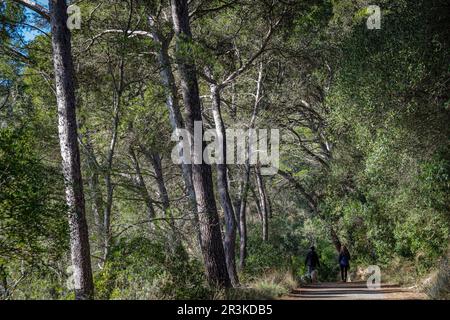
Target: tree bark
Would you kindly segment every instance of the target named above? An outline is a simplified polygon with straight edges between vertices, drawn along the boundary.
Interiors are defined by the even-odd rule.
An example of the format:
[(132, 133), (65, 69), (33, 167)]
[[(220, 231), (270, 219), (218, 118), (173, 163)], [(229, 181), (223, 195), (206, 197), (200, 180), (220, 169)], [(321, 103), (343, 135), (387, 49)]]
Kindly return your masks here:
[(251, 191), (253, 198), (255, 202), (256, 207), (258, 216), (262, 222), (263, 218), (262, 212), (261, 210), (259, 198), (254, 189), (252, 186), (249, 186), (249, 190)]
[(177, 234), (175, 222), (170, 206), (170, 201), (165, 183), (162, 167), (161, 160), (161, 156), (157, 153), (150, 151), (141, 145), (140, 148), (141, 151), (147, 159), (152, 165), (155, 173), (155, 178), (158, 188), (159, 193), (160, 201), (162, 205), (163, 215), (166, 218), (168, 218), (168, 222), (171, 230), (170, 241), (170, 249), (173, 250), (177, 245), (181, 245), (180, 239)]
[(166, 188), (162, 169), (161, 158), (159, 154), (155, 153), (151, 153), (147, 157), (150, 161), (153, 167), (155, 173), (155, 177), (157, 184), (158, 189), (160, 196), (160, 200), (162, 204), (162, 208), (165, 216), (169, 214), (170, 204), (168, 193)]
[(161, 161), (161, 157), (158, 153), (149, 152), (145, 153), (152, 164), (155, 173), (155, 177), (157, 184), (160, 196), (160, 200), (162, 204), (162, 207), (164, 215), (168, 220), (169, 225), (171, 231), (169, 235), (169, 249), (174, 253), (177, 247), (181, 246), (181, 241), (176, 229), (175, 220), (170, 206), (170, 202), (164, 178)]
[(242, 271), (245, 267), (245, 263), (247, 255), (247, 235), (246, 212), (246, 203), (247, 195), (249, 187), (249, 182), (250, 168), (249, 166), (245, 168), (244, 180), (240, 183), (240, 194), (241, 194), (239, 202), (239, 232), (240, 236), (239, 251), (240, 255), (239, 256), (239, 269)]
[(103, 226), (104, 236), (103, 241), (104, 239), (103, 258), (105, 263), (109, 253), (111, 238), (111, 220), (114, 188), (112, 180), (112, 170), (114, 155), (118, 137), (119, 116), (119, 112), (121, 92), (121, 87), (114, 95), (114, 117), (113, 122), (112, 133), (106, 161), (106, 166), (104, 175), (106, 191), (106, 199), (104, 209)]
[(101, 239), (103, 239), (103, 222), (101, 218), (103, 209), (103, 201), (102, 192), (100, 187), (99, 176), (100, 167), (96, 157), (91, 138), (89, 130), (88, 129), (85, 135), (84, 149), (87, 164), (89, 168), (89, 175), (88, 184), (89, 186), (92, 204), (92, 211), (95, 227), (96, 236), (95, 239), (97, 240), (99, 249), (103, 247), (103, 243)]
[(341, 250), (341, 243), (338, 236), (333, 227), (330, 226), (330, 235), (332, 242), (334, 245), (337, 252), (340, 252)]
[(266, 192), (263, 179), (260, 170), (259, 166), (258, 166), (255, 171), (256, 180), (257, 184), (259, 199), (260, 206), (261, 210), (262, 222), (262, 237), (263, 241), (268, 241), (269, 234), (267, 233), (269, 232), (268, 225), (268, 206)]
[[(148, 18), (152, 37), (155, 43), (159, 44), (158, 58), (160, 69), (160, 73), (161, 81), (165, 89), (166, 103), (169, 113), (169, 118), (172, 130), (179, 130), (185, 128), (184, 121), (180, 109), (177, 94), (177, 90), (174, 76), (172, 71), (170, 58), (168, 53), (168, 49), (171, 37), (168, 39), (163, 37), (157, 27), (156, 22), (150, 15)], [(198, 215), (196, 209), (197, 208), (195, 193), (192, 180), (192, 170), (189, 164), (182, 163), (181, 167), (183, 179), (189, 200), (190, 209), (194, 219), (194, 227), (196, 230), (199, 243), (200, 245), (202, 242), (199, 228)], [(182, 151), (180, 149), (180, 157)]]
[(65, 0), (49, 0), (51, 16), (51, 26), (54, 70), (55, 74), (56, 94), (58, 109), (58, 129), (62, 160), (62, 165), (65, 182), (66, 199), (69, 210), (68, 214), (69, 218), (71, 257), (74, 273), (73, 275), (76, 299), (93, 299), (94, 290), (91, 266), (88, 230), (85, 214), (85, 207), (80, 162), (80, 157), (77, 137), (76, 106), (74, 84), (74, 73), (71, 49), (71, 34), (66, 24), (67, 18), (67, 6)]
[[(221, 234), (220, 226), (213, 189), (211, 166), (202, 161), (202, 154), (196, 154), (194, 147), (192, 143), (191, 150), (195, 160), (192, 166), (192, 174), (193, 182), (197, 203), (197, 210), (199, 218), (203, 255), (206, 268), (206, 273), (209, 284), (213, 286), (226, 287), (230, 287), (231, 285), (227, 270)], [(182, 42), (189, 43), (192, 39), (189, 21), (188, 5), (186, 0), (171, 0), (172, 12), (172, 16), (177, 42), (176, 48), (177, 56), (177, 63), (181, 81), (182, 93), (187, 115), (186, 127), (189, 133), (194, 137), (194, 125), (195, 121), (202, 122), (201, 110), (198, 84), (195, 66), (190, 53), (181, 52), (180, 46)], [(204, 148), (204, 142), (196, 141), (202, 144), (202, 152)]]
[(137, 178), (137, 185), (141, 191), (142, 196), (145, 202), (147, 210), (147, 215), (150, 222), (150, 231), (153, 231), (152, 225), (154, 224), (150, 221), (156, 216), (154, 207), (153, 205), (154, 201), (151, 196), (148, 190), (143, 176), (141, 171), (139, 162), (135, 152), (131, 144), (129, 148), (129, 153), (132, 159), (136, 174)]
[(220, 87), (214, 84), (210, 84), (211, 97), (212, 101), (212, 112), (214, 120), (219, 149), (218, 162), (216, 166), (217, 170), (217, 183), (219, 198), (224, 213), (225, 225), (225, 232), (224, 247), (228, 273), (233, 286), (238, 286), (239, 282), (236, 270), (235, 256), (236, 226), (235, 215), (229, 191), (228, 176), (228, 171), (226, 163), (227, 154), (226, 151), (226, 132), (225, 127), (221, 113), (220, 98)]
[(245, 261), (247, 254), (247, 237), (246, 214), (246, 204), (249, 187), (250, 173), (250, 152), (251, 154), (250, 142), (252, 141), (251, 130), (254, 129), (256, 123), (256, 119), (259, 112), (261, 99), (262, 99), (262, 84), (263, 68), (263, 64), (261, 63), (259, 68), (258, 75), (255, 98), (254, 106), (251, 119), (249, 125), (249, 130), (250, 128), (248, 139), (247, 155), (244, 167), (244, 176), (243, 180), (240, 185), (239, 210), (239, 220), (240, 242), (240, 259), (239, 266), (240, 270), (243, 270), (245, 266)]

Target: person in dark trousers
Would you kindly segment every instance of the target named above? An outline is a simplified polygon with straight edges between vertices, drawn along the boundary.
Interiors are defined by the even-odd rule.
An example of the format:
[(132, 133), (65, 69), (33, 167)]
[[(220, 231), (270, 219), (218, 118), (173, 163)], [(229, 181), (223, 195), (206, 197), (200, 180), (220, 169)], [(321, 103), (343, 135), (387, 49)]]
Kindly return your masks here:
[(341, 279), (343, 282), (347, 282), (347, 273), (350, 266), (350, 254), (348, 250), (344, 244), (341, 248), (338, 260), (339, 262), (340, 269), (341, 273)]
[(308, 269), (308, 273), (310, 277), (312, 282), (316, 282), (317, 280), (317, 273), (316, 269), (320, 266), (320, 262), (314, 246), (311, 246), (309, 251), (306, 256), (305, 263)]

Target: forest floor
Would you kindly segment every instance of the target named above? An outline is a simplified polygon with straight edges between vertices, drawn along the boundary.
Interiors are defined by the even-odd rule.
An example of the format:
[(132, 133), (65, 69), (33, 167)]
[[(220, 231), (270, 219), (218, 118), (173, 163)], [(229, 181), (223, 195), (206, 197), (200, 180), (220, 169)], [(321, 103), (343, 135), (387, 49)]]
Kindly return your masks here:
[(380, 289), (368, 289), (366, 283), (367, 282), (359, 282), (337, 283), (327, 282), (329, 283), (320, 283), (312, 285), (306, 285), (296, 289), (286, 296), (282, 297), (282, 299), (291, 300), (407, 300), (426, 299), (426, 295), (407, 288), (402, 288), (401, 286), (392, 284), (382, 284)]

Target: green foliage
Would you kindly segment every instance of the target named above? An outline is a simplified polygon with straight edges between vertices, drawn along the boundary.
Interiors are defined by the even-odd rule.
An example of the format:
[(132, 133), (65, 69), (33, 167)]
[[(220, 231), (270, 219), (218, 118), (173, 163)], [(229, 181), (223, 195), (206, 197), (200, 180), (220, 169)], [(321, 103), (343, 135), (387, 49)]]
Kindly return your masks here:
[(68, 229), (64, 196), (60, 191), (62, 187), (62, 178), (56, 170), (48, 165), (35, 153), (35, 138), (30, 130), (25, 128), (16, 129), (7, 127), (0, 129), (0, 210), (0, 273), (2, 284), (6, 284), (5, 298), (56, 298), (61, 296), (61, 282), (54, 270), (58, 268), (58, 263), (64, 260), (64, 254), (68, 249)]
[(95, 276), (96, 295), (98, 299), (199, 299), (208, 297), (210, 293), (206, 286), (203, 269), (200, 263), (187, 255), (183, 248), (178, 248), (172, 256), (168, 251), (167, 245), (161, 241), (151, 240), (141, 237), (137, 237), (128, 240), (122, 239), (112, 249), (110, 258), (105, 265)]
[[(81, 30), (73, 30), (71, 40), (76, 76), (76, 106), (87, 217), (93, 258), (103, 249), (102, 213), (111, 196), (111, 247), (107, 262), (100, 268), (94, 263), (96, 295), (101, 299), (131, 299), (272, 298), (287, 293), (307, 272), (303, 261), (310, 245), (315, 245), (320, 258), (319, 281), (335, 281), (338, 273), (337, 252), (329, 236), (331, 228), (352, 253), (351, 270), (374, 263), (386, 270), (407, 270), (407, 278), (421, 276), (436, 268), (437, 259), (445, 254), (450, 237), (449, 84), (449, 5), (447, 0), (380, 0), (373, 4), (370, 0), (232, 1), (228, 4), (218, 0), (190, 2), (192, 39), (174, 36), (168, 1), (135, 1), (131, 7), (122, 1), (115, 0), (100, 9), (94, 1), (80, 4), (83, 13), (90, 13)], [(68, 258), (66, 214), (60, 165), (51, 40), (43, 34), (24, 44), (22, 22), (30, 22), (21, 5), (9, 0), (0, 2), (0, 290), (6, 280), (5, 298), (73, 299), (66, 286)], [(211, 115), (209, 80), (201, 72), (208, 66), (218, 84), (256, 55), (260, 55), (221, 92), (221, 117), (227, 127), (247, 128), (255, 105), (256, 79), (261, 75), (256, 128), (282, 128), (281, 169), (292, 176), (291, 180), (276, 176), (263, 178), (272, 207), (268, 242), (262, 241), (262, 228), (255, 210), (255, 199), (248, 198), (248, 258), (239, 278), (245, 289), (215, 291), (207, 288), (194, 228), (190, 221), (190, 206), (178, 166), (171, 161), (170, 124), (166, 102), (174, 97), (184, 117), (180, 79), (175, 71), (175, 87), (165, 87), (160, 78), (159, 45), (146, 34), (119, 31), (149, 31), (148, 14), (154, 16), (155, 26), (167, 42), (171, 70), (176, 71), (179, 60), (190, 63), (197, 70), (204, 128), (211, 128), (218, 115)], [(183, 246), (172, 251), (163, 232), (167, 226), (158, 177), (150, 155), (159, 155), (176, 229), (182, 236)], [(369, 4), (381, 6), (381, 30), (368, 30), (366, 24)], [(236, 201), (242, 175), (242, 167), (229, 165), (230, 195)], [(446, 270), (438, 275), (433, 296), (439, 296), (448, 278)], [(150, 233), (147, 220), (152, 213), (150, 202), (158, 219)]]
[[(448, 30), (439, 10), (446, 6), (441, 1), (402, 2), (396, 3), (382, 3), (382, 29), (374, 31), (364, 28), (365, 20), (352, 20), (350, 29), (342, 33), (342, 58), (336, 72), (336, 80), (327, 101), (332, 107), (330, 118), (333, 134), (339, 146), (328, 182), (329, 193), (324, 206), (327, 213), (338, 221), (342, 237), (359, 260), (388, 264), (396, 257), (400, 257), (415, 260), (417, 270), (423, 272), (430, 269), (436, 259), (445, 252), (449, 238), (448, 195), (448, 112), (444, 109), (447, 101), (443, 80), (448, 69), (448, 51), (440, 50), (449, 45), (445, 40)], [(350, 21), (347, 13), (335, 8), (342, 21)], [(433, 30), (433, 39), (440, 39), (430, 43), (430, 30)], [(336, 6), (350, 5), (350, 2), (342, 1)]]
[(65, 214), (65, 207), (63, 195), (56, 188), (61, 185), (61, 176), (52, 168), (44, 164), (35, 153), (33, 147), (33, 138), (30, 131), (23, 129), (14, 129), (6, 128), (0, 130), (0, 182), (1, 186), (0, 197), (0, 224), (1, 234), (0, 263), (5, 263), (12, 258), (18, 258), (30, 261), (34, 260), (36, 256), (45, 254), (47, 258), (56, 258), (61, 252), (67, 248), (67, 224)]

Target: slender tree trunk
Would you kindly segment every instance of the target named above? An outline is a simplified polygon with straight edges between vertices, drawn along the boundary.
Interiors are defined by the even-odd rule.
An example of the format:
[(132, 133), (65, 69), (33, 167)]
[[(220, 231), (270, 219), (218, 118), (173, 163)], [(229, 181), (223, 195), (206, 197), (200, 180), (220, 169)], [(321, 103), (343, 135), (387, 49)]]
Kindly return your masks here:
[(263, 216), (260, 204), (260, 202), (259, 198), (254, 189), (251, 185), (249, 188), (250, 192), (251, 191), (253, 198), (254, 199), (257, 210), (258, 217), (259, 217), (261, 221), (263, 220)]
[(139, 162), (135, 152), (132, 145), (131, 145), (129, 149), (129, 153), (132, 159), (136, 174), (137, 178), (137, 185), (140, 190), (146, 205), (148, 218), (150, 221), (149, 226), (150, 224), (150, 231), (153, 231), (153, 224), (150, 220), (156, 217), (154, 206), (153, 205), (154, 201), (151, 196), (148, 190), (143, 176), (141, 170)]
[(263, 241), (268, 241), (269, 234), (267, 233), (269, 232), (268, 225), (268, 206), (266, 196), (266, 192), (263, 179), (260, 171), (260, 167), (258, 165), (255, 171), (255, 173), (258, 191), (259, 197), (259, 201), (261, 209), (262, 219), (262, 237)]
[(330, 226), (330, 235), (332, 242), (334, 245), (337, 252), (340, 252), (341, 248), (341, 243), (338, 236), (336, 232), (332, 226)]
[(247, 232), (246, 213), (247, 195), (249, 187), (249, 183), (250, 167), (246, 166), (245, 170), (244, 179), (240, 186), (240, 193), (241, 195), (239, 203), (239, 228), (240, 240), (239, 247), (240, 251), (239, 262), (239, 269), (242, 271), (245, 267), (245, 263), (247, 255)]
[[(194, 159), (192, 166), (192, 175), (197, 204), (202, 242), (202, 248), (208, 282), (213, 286), (226, 287), (230, 287), (231, 285), (227, 270), (221, 234), (220, 226), (213, 189), (211, 166), (203, 162), (202, 154), (197, 154), (193, 143), (191, 149)], [(182, 93), (187, 115), (187, 119), (186, 126), (189, 133), (194, 137), (194, 122), (202, 122), (200, 99), (195, 65), (192, 60), (191, 53), (180, 52), (180, 44), (192, 41), (192, 37), (189, 22), (188, 4), (186, 0), (171, 0), (174, 29), (177, 37), (177, 43), (176, 47), (177, 55), (177, 61), (181, 82)], [(202, 144), (201, 153), (204, 151), (204, 141), (196, 141)]]
[(157, 183), (161, 203), (164, 217), (168, 218), (168, 222), (171, 230), (170, 240), (171, 244), (170, 248), (173, 249), (175, 245), (180, 245), (181, 243), (176, 230), (175, 221), (171, 210), (169, 197), (168, 194), (163, 173), (161, 161), (161, 156), (157, 153), (152, 152), (146, 149), (142, 146), (140, 146), (141, 151), (152, 165), (155, 173), (155, 179)]
[(109, 252), (110, 242), (111, 238), (110, 233), (111, 235), (111, 216), (113, 200), (113, 194), (114, 192), (111, 177), (111, 175), (108, 171), (105, 175), (106, 199), (104, 208), (103, 223), (103, 262), (106, 262)]
[(101, 196), (101, 192), (99, 186), (99, 179), (98, 172), (93, 168), (90, 169), (93, 170), (90, 175), (88, 184), (91, 192), (92, 202), (92, 210), (96, 232), (99, 237), (96, 239), (101, 239), (103, 234), (103, 227), (102, 229), (103, 224), (101, 220), (101, 213), (103, 206), (103, 201)]
[(244, 178), (241, 184), (239, 202), (239, 219), (240, 241), (240, 261), (239, 266), (240, 270), (243, 270), (245, 266), (245, 261), (247, 254), (247, 238), (246, 215), (246, 204), (249, 187), (250, 173), (250, 154), (253, 149), (249, 146), (252, 140), (252, 133), (251, 129), (254, 129), (256, 123), (256, 119), (260, 108), (260, 104), (262, 97), (262, 83), (263, 69), (263, 65), (261, 62), (258, 74), (254, 106), (252, 115), (249, 126), (250, 131), (249, 132), (246, 159), (244, 167)]
[(162, 167), (160, 154), (156, 153), (148, 153), (149, 160), (150, 160), (154, 169), (157, 184), (164, 214), (165, 217), (168, 218), (168, 222), (171, 230), (169, 237), (169, 245), (172, 252), (175, 252), (175, 248), (181, 245), (181, 242), (176, 229), (175, 221), (170, 205), (169, 197), (165, 183)]
[(68, 208), (70, 235), (71, 258), (74, 271), (73, 275), (76, 299), (93, 299), (94, 290), (90, 257), (89, 237), (85, 214), (85, 207), (80, 162), (80, 156), (77, 137), (76, 104), (74, 86), (74, 74), (71, 50), (71, 34), (66, 24), (67, 20), (67, 6), (65, 0), (50, 0), (49, 4), (51, 15), (51, 25), (53, 56), (56, 90), (56, 97), (58, 108), (58, 129), (62, 160), (63, 175), (65, 180), (66, 198)]
[(165, 215), (169, 214), (170, 204), (168, 193), (166, 188), (162, 169), (161, 158), (159, 154), (155, 153), (151, 153), (148, 157), (153, 167), (157, 184), (158, 189), (160, 196), (160, 200), (162, 204), (162, 208), (164, 212), (164, 216)]
[(85, 135), (85, 147), (84, 149), (86, 153), (87, 163), (89, 167), (90, 173), (88, 183), (91, 195), (92, 203), (92, 210), (95, 227), (96, 235), (96, 240), (97, 238), (99, 248), (103, 248), (103, 244), (101, 240), (103, 237), (103, 222), (101, 219), (103, 208), (103, 201), (102, 192), (100, 187), (99, 176), (100, 167), (96, 158), (95, 152), (92, 143), (89, 131)]
[(267, 188), (266, 191), (266, 199), (267, 203), (268, 217), (270, 220), (272, 217), (272, 204), (271, 199), (268, 192), (267, 193)]
[(106, 200), (104, 210), (103, 224), (104, 238), (104, 250), (103, 254), (104, 262), (106, 262), (109, 252), (110, 245), (111, 239), (111, 220), (114, 188), (112, 180), (112, 171), (114, 155), (118, 137), (119, 115), (119, 109), (120, 99), (121, 93), (119, 88), (119, 93), (115, 93), (114, 100), (114, 115), (112, 133), (109, 147), (106, 162), (106, 170), (104, 174), (105, 183), (106, 191)]
[(6, 269), (5, 268), (3, 264), (0, 264), (0, 296), (2, 300), (6, 300), (8, 298), (9, 294), (8, 282)]
[(217, 183), (219, 199), (224, 212), (225, 226), (225, 232), (224, 247), (228, 273), (233, 286), (238, 286), (239, 282), (236, 270), (235, 253), (236, 231), (236, 226), (235, 215), (229, 191), (228, 176), (228, 171), (226, 163), (227, 154), (226, 151), (226, 131), (221, 112), (220, 99), (220, 87), (210, 83), (211, 98), (212, 100), (212, 112), (216, 129), (217, 141), (219, 145), (219, 151), (217, 169)]
[[(153, 18), (149, 17), (148, 19), (153, 39), (159, 46), (158, 59), (160, 67), (160, 74), (161, 80), (166, 92), (166, 105), (169, 111), (169, 117), (172, 130), (179, 130), (185, 128), (183, 119), (178, 102), (177, 91), (175, 80), (171, 66), (170, 58), (168, 52), (168, 48), (170, 40), (163, 37), (160, 33)], [(182, 163), (181, 166), (184, 184), (189, 198), (190, 210), (192, 213), (194, 220), (194, 227), (196, 230), (199, 244), (202, 245), (201, 236), (198, 219), (196, 199), (192, 179), (192, 170), (189, 164)], [(182, 151), (180, 149), (180, 157)]]

